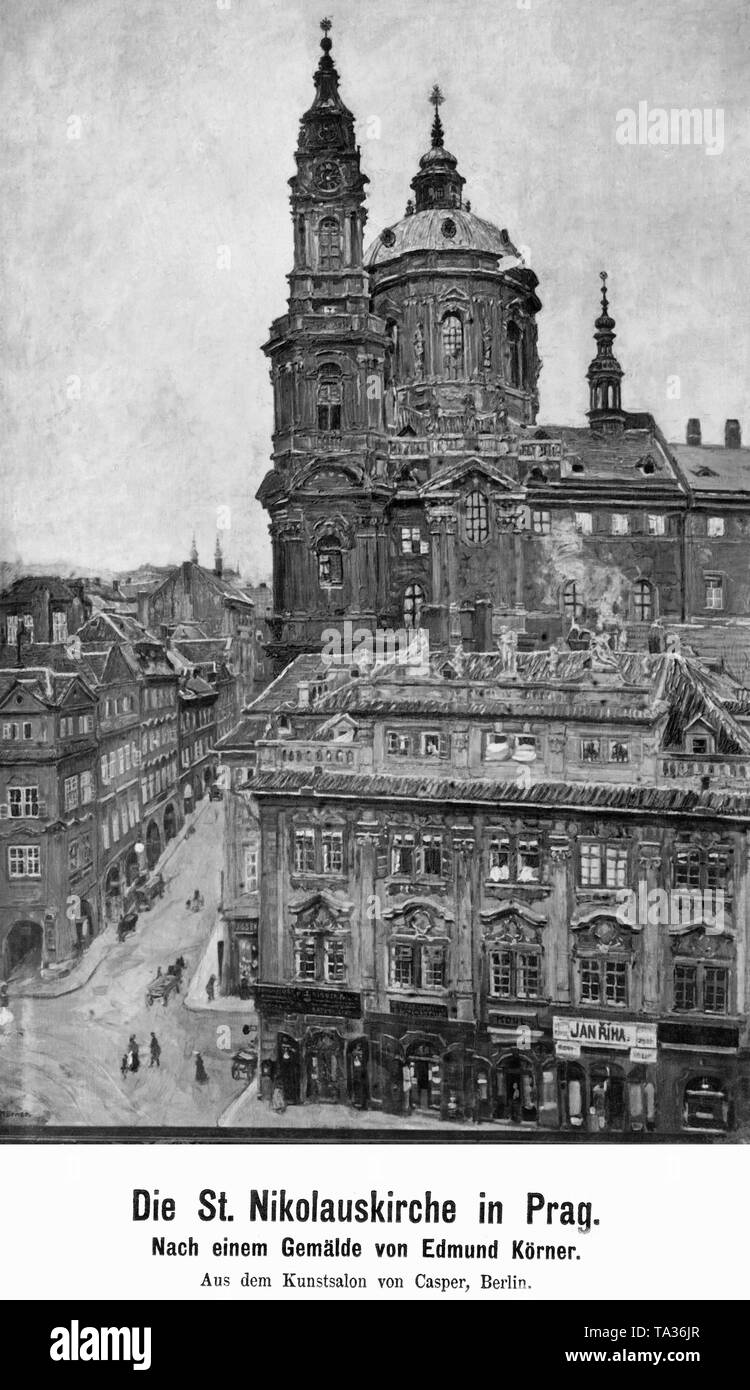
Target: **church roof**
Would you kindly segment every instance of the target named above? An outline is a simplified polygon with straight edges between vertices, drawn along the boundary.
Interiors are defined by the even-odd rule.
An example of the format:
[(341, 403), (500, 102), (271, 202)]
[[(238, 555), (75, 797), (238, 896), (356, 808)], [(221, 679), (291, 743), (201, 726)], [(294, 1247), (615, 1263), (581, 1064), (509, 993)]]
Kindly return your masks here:
[(670, 444), (670, 448), (677, 461), (686, 483), (691, 491), (699, 493), (726, 493), (741, 492), (750, 493), (750, 448), (742, 447), (735, 449), (722, 446), (690, 446), (683, 444)]
[(410, 252), (436, 251), (445, 252), (475, 251), (511, 261), (519, 261), (518, 253), (506, 234), (493, 224), (462, 208), (437, 207), (412, 214), (381, 232), (365, 253), (365, 265), (370, 268), (384, 264)]

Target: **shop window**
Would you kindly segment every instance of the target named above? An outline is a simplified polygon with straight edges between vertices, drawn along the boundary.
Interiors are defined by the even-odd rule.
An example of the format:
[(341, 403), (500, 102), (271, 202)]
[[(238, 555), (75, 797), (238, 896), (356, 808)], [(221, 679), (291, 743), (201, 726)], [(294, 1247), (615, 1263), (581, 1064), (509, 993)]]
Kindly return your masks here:
[(624, 1076), (617, 1067), (603, 1064), (591, 1068), (589, 1080), (590, 1084), (592, 1119), (594, 1131), (623, 1131), (626, 1126), (626, 1089)]
[(592, 957), (582, 957), (579, 961), (579, 989), (581, 1003), (602, 1004), (625, 1007), (628, 1002), (628, 961), (608, 958)]
[(490, 951), (490, 995), (494, 998), (508, 999), (513, 998), (525, 999), (539, 997), (541, 992), (541, 950), (531, 949), (514, 946)]
[(475, 489), (468, 495), (465, 505), (465, 519), (466, 537), (469, 542), (475, 544), (482, 544), (488, 539), (489, 533), (488, 507), (486, 497), (479, 489)]
[(444, 943), (428, 942), (411, 943), (401, 942), (394, 942), (391, 946), (390, 982), (393, 987), (429, 990), (446, 988), (447, 980), (447, 947)]
[(683, 1098), (683, 1127), (690, 1129), (717, 1131), (726, 1131), (730, 1126), (730, 1108), (727, 1090), (717, 1076), (699, 1075), (691, 1078), (686, 1085)]
[(729, 993), (729, 968), (714, 964), (690, 962), (677, 962), (674, 967), (673, 1007), (676, 1012), (702, 1012), (721, 1015), (727, 1013)]
[(598, 763), (601, 759), (601, 739), (592, 737), (581, 740), (581, 761), (584, 763)]
[(623, 764), (630, 762), (630, 747), (628, 739), (609, 739), (609, 763)]

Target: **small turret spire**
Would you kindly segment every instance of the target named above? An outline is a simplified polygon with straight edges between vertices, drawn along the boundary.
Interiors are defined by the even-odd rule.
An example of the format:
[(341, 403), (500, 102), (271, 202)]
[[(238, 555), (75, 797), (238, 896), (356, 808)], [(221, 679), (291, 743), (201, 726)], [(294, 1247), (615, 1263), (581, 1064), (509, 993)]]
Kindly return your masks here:
[(431, 149), (420, 159), (419, 170), (411, 184), (415, 197), (417, 213), (432, 208), (462, 208), (462, 189), (465, 181), (458, 171), (456, 157), (444, 148), (444, 131), (438, 108), (446, 101), (439, 84), (434, 84), (429, 95), (430, 104), (434, 107), (434, 117), (431, 130)]
[(442, 124), (439, 113), (439, 107), (443, 104), (445, 99), (443, 94), (439, 85), (435, 84), (431, 91), (429, 99), (431, 104), (434, 105), (435, 113), (431, 133), (431, 143), (433, 148), (442, 148), (444, 140), (444, 133)]
[(588, 416), (591, 428), (610, 433), (622, 430), (625, 420), (625, 413), (621, 407), (621, 382), (624, 372), (613, 352), (615, 321), (610, 315), (607, 291), (608, 273), (601, 270), (601, 312), (595, 322), (595, 337), (597, 352), (587, 371), (590, 391), (590, 405)]
[(190, 555), (190, 559), (193, 564), (197, 565), (199, 560), (195, 533), (193, 530), (193, 532)]

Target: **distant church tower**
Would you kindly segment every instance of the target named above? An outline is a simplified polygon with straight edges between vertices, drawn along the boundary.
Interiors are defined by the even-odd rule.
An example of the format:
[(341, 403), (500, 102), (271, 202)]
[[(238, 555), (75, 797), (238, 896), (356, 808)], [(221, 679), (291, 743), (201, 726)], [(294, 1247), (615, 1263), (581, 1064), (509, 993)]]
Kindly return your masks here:
[(331, 56), (330, 21), (324, 19), (314, 101), (302, 117), (296, 154), (297, 174), (290, 180), (294, 251), (287, 314), (274, 322), (264, 350), (270, 360), (274, 399), (273, 471), (266, 476), (257, 496), (270, 512), (273, 555), (275, 625), (270, 650), (279, 662), (320, 647), (322, 633), (344, 614), (358, 626), (372, 628), (382, 607), (385, 567), (383, 515), (386, 495), (379, 483), (385, 472), (386, 440), (383, 418), (383, 367), (387, 342), (383, 322), (370, 313), (368, 276), (363, 264), (366, 176), (361, 170), (353, 117), (339, 95), (339, 77)]
[(597, 346), (597, 352), (588, 369), (587, 375), (590, 393), (590, 407), (587, 415), (592, 429), (606, 433), (616, 433), (623, 429), (626, 416), (621, 407), (621, 382), (624, 372), (613, 352), (615, 320), (610, 316), (607, 295), (607, 272), (601, 272), (602, 288), (602, 311), (595, 323), (596, 331), (594, 335)]

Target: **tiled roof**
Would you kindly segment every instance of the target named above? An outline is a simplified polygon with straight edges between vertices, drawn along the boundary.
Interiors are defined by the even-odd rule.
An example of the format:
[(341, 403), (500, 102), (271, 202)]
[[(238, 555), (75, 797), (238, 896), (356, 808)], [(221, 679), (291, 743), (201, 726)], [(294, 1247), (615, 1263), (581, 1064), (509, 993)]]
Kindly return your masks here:
[[(679, 495), (681, 490), (676, 472), (655, 428), (631, 428), (627, 427), (620, 433), (603, 434), (586, 427), (540, 425), (539, 429), (552, 438), (562, 438), (566, 457), (577, 455), (583, 465), (582, 473), (565, 470), (560, 486), (575, 484), (585, 488), (591, 483), (603, 482), (621, 484), (647, 491), (662, 490), (667, 487)], [(548, 472), (546, 465), (541, 463), (542, 472)], [(532, 440), (536, 431), (528, 436)]]
[(0, 599), (19, 599), (33, 594), (40, 591), (48, 591), (50, 597), (54, 600), (72, 601), (75, 596), (74, 592), (63, 580), (56, 576), (21, 576), (0, 596)]
[(735, 449), (718, 446), (689, 446), (685, 444), (671, 444), (670, 448), (677, 461), (686, 483), (692, 491), (699, 493), (721, 493), (742, 492), (750, 494), (750, 448), (744, 447)]
[(523, 788), (514, 782), (502, 783), (488, 779), (329, 772), (316, 767), (308, 771), (265, 769), (253, 773), (246, 785), (256, 795), (304, 795), (328, 800), (349, 797), (365, 800), (396, 800), (419, 804), (438, 802), (490, 805), (511, 809), (515, 806), (549, 808), (558, 813), (567, 809), (637, 813), (650, 815), (681, 814), (698, 816), (704, 820), (713, 816), (750, 819), (750, 793), (709, 792), (589, 783), (537, 782)]

